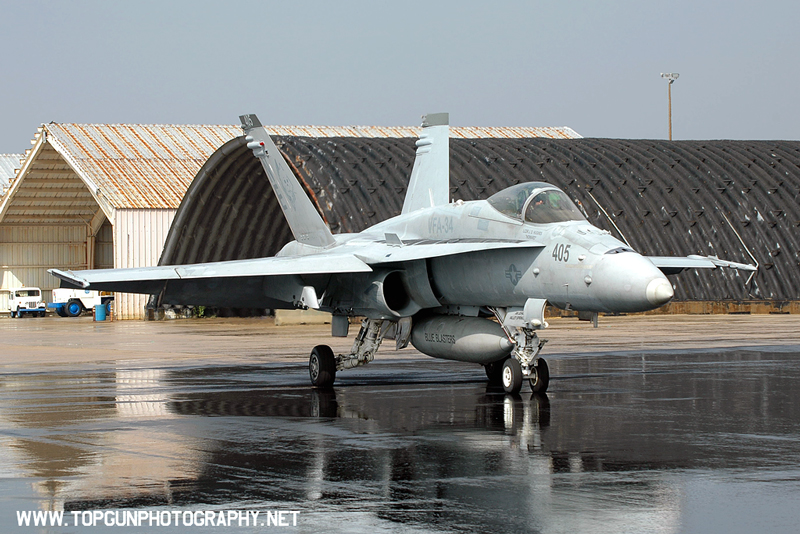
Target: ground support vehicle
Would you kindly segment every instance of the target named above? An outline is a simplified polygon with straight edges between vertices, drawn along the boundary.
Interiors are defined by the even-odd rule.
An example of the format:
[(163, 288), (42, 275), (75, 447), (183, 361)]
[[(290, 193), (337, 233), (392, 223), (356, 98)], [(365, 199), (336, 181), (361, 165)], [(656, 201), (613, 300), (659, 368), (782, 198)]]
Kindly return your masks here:
[(44, 317), (46, 313), (46, 308), (45, 304), (42, 300), (40, 289), (35, 287), (25, 287), (10, 290), (9, 295), (9, 309), (11, 318), (21, 318), (25, 313), (35, 317)]
[(87, 310), (91, 310), (96, 306), (105, 305), (114, 300), (113, 295), (101, 295), (99, 291), (59, 288), (53, 290), (53, 302), (48, 303), (47, 307), (53, 309), (60, 317), (77, 317)]

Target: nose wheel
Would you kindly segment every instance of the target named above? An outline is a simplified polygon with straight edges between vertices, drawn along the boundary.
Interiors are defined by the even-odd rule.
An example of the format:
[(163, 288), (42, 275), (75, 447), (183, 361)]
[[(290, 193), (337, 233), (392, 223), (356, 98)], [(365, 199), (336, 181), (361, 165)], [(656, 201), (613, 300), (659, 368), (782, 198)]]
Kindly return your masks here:
[(531, 373), (536, 375), (529, 378), (530, 387), (534, 393), (545, 393), (549, 384), (549, 368), (545, 360), (539, 357), (534, 363)]
[(502, 382), (504, 390), (508, 393), (518, 393), (521, 388), (523, 378), (521, 366), (518, 360), (514, 358), (509, 358), (504, 361), (502, 372)]
[(526, 375), (523, 371), (521, 364), (516, 358), (511, 357), (505, 360), (502, 367), (501, 380), (504, 390), (508, 393), (514, 394), (519, 392), (522, 386), (523, 381), (528, 380), (532, 391), (535, 393), (545, 393), (549, 384), (549, 369), (545, 360), (539, 357), (530, 368), (530, 372)]

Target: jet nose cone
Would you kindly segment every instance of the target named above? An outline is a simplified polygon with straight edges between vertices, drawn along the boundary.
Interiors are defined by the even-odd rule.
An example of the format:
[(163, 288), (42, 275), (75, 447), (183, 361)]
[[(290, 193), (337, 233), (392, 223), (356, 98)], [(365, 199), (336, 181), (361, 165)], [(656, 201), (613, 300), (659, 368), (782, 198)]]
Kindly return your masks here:
[(669, 302), (674, 297), (674, 292), (672, 287), (668, 280), (664, 278), (656, 278), (649, 282), (646, 288), (646, 297), (651, 304), (657, 307)]

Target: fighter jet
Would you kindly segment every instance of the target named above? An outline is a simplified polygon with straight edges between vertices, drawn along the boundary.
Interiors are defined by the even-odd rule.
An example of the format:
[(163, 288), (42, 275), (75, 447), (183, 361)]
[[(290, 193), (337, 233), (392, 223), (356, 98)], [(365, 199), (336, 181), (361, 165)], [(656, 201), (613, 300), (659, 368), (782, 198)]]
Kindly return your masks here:
[(49, 270), (68, 287), (159, 295), (159, 302), (166, 304), (256, 307), (276, 309), (312, 308), (332, 313), (332, 336), (347, 337), (351, 317), (364, 317), (350, 353), (336, 355), (328, 345), (314, 346), (309, 359), (310, 382), (321, 389), (333, 386), (337, 372), (370, 363), (384, 338), (394, 339), (398, 349), (411, 344), (420, 352), (433, 357), (483, 364), (489, 379), (500, 382), (507, 393), (517, 393), (526, 380), (534, 392), (547, 391), (550, 372), (540, 353), (545, 342), (537, 334), (547, 326), (544, 315), (547, 302), (559, 308), (588, 312), (641, 312), (662, 306), (673, 298), (673, 287), (665, 275), (687, 269), (724, 267), (754, 272), (755, 267), (711, 257), (644, 257), (606, 231), (591, 225), (566, 193), (555, 186), (541, 182), (520, 183), (480, 201), (449, 200), (449, 116), (445, 113), (425, 115), (402, 213), (360, 232), (333, 235), (255, 114), (240, 116), (248, 147), (261, 162), (294, 237), (275, 257), (196, 264), (127, 269), (72, 271)]

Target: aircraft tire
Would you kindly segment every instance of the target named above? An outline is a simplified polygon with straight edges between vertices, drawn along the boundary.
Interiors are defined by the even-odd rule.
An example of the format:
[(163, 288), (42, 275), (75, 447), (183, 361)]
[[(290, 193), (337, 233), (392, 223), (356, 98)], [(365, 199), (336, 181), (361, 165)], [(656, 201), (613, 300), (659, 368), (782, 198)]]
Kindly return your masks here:
[(502, 384), (504, 389), (507, 393), (514, 394), (518, 393), (521, 388), (523, 379), (521, 366), (518, 360), (512, 357), (504, 361), (502, 369)]
[(484, 365), (485, 372), (488, 379), (489, 383), (495, 384), (499, 384), (502, 380), (502, 375), (503, 365), (506, 359), (502, 359), (497, 361), (489, 363)]
[(535, 367), (536, 373), (536, 377), (529, 380), (531, 388), (534, 393), (546, 393), (549, 383), (549, 368), (545, 360), (540, 357), (536, 362)]
[(83, 312), (83, 307), (80, 301), (75, 299), (68, 301), (64, 308), (68, 317), (77, 317)]
[(312, 350), (309, 361), (309, 372), (311, 380), (313, 386), (320, 388), (328, 388), (332, 387), (335, 380), (336, 368), (336, 360), (332, 350), (329, 346), (323, 345), (318, 345)]

